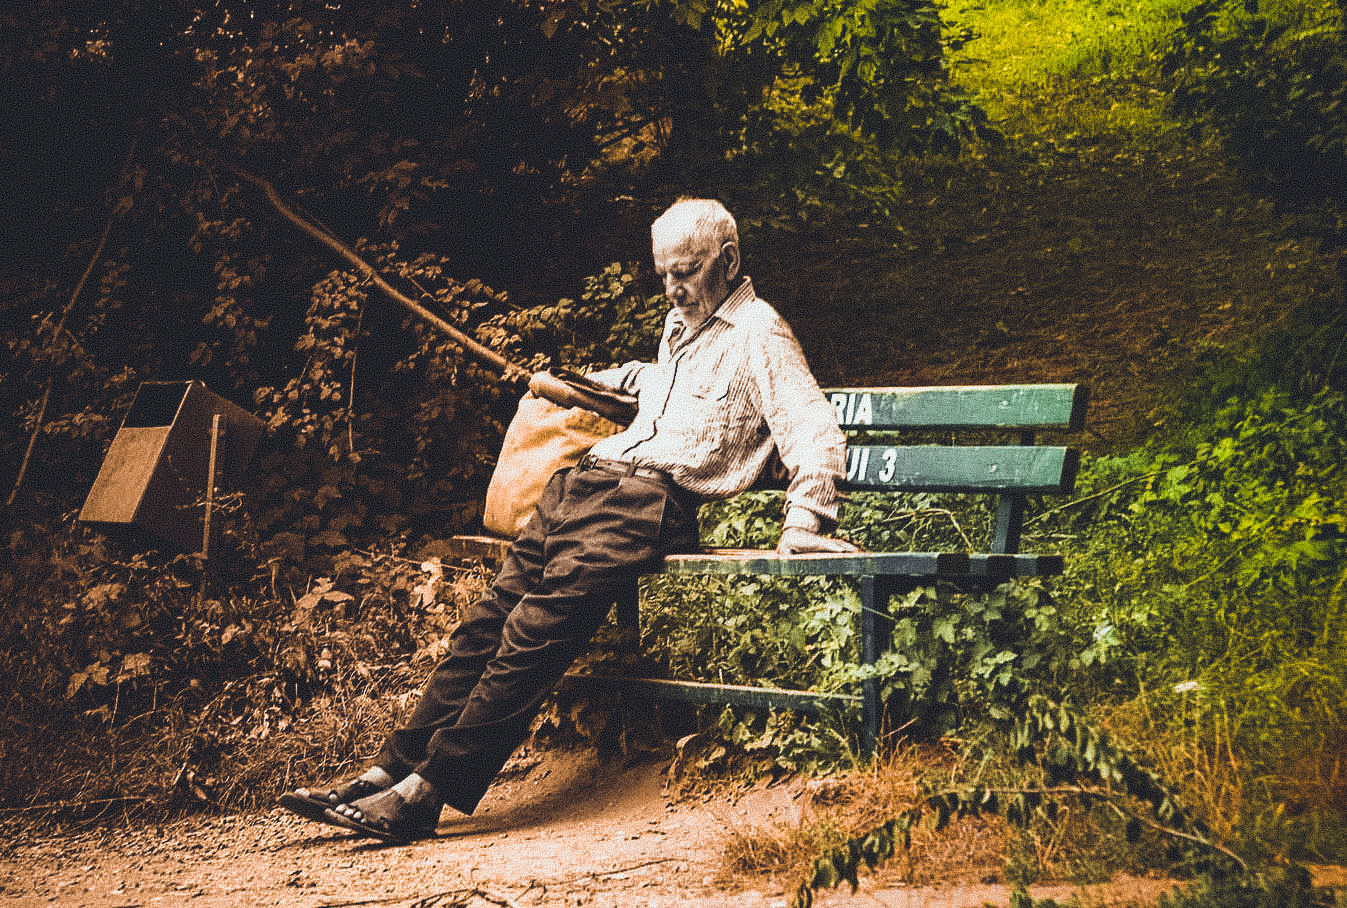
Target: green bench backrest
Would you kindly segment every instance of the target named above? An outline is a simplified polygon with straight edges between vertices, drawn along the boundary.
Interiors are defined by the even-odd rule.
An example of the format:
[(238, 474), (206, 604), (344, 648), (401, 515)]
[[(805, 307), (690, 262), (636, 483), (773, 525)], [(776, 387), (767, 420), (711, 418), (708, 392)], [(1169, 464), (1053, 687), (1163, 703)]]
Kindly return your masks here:
[(1010, 431), (1016, 433), (1018, 443), (961, 445), (929, 444), (856, 444), (848, 447), (845, 490), (864, 491), (878, 490), (986, 493), (1002, 495), (993, 550), (1004, 553), (1017, 552), (1026, 494), (1066, 494), (1073, 488), (1080, 455), (1072, 447), (1034, 444), (1036, 431), (1074, 431), (1083, 428), (1087, 399), (1086, 388), (1075, 384), (1046, 384), (1038, 385), (964, 386), (917, 388), (829, 388), (823, 392), (836, 411), (842, 429), (879, 433), (906, 430)]
[(1084, 387), (1076, 384), (1040, 384), (1032, 385), (923, 387), (915, 388), (850, 388), (828, 389), (824, 393), (837, 412), (842, 429), (886, 430), (912, 428), (1004, 429), (1035, 430), (1077, 430), (1083, 427), (1087, 398)]

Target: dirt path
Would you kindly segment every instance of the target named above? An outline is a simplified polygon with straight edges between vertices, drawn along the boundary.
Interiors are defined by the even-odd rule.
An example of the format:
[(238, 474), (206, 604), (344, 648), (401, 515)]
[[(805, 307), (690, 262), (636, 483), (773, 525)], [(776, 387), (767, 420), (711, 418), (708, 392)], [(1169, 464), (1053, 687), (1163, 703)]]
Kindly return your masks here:
[(452, 899), (426, 903), (428, 897), (455, 890), (480, 889), (486, 896), (519, 904), (654, 905), (763, 905), (781, 893), (753, 892), (730, 897), (716, 883), (719, 848), (728, 827), (798, 818), (799, 785), (752, 791), (709, 801), (672, 805), (663, 795), (664, 767), (650, 762), (625, 768), (598, 765), (589, 753), (518, 758), (472, 818), (445, 812), (437, 838), (404, 847), (388, 847), (275, 810), (266, 813), (187, 820), (146, 828), (96, 832), (67, 839), (10, 845), (0, 864), (0, 876), (9, 878), (0, 891), (0, 905), (79, 905), (94, 908), (189, 904), (193, 906), (255, 905), (292, 906), (454, 904)]
[[(811, 797), (803, 779), (672, 802), (667, 796), (665, 764), (600, 765), (589, 751), (516, 758), (474, 818), (445, 814), (436, 839), (390, 848), (280, 811), (213, 817), (34, 840), (8, 835), (0, 855), (0, 907), (59, 905), (104, 908), (267, 906), (271, 908), (328, 908), (381, 905), (410, 907), (566, 905), (625, 908), (652, 906), (751, 908), (786, 906), (789, 881), (725, 879), (721, 867), (721, 851), (733, 832), (798, 823)], [(981, 884), (905, 890), (882, 878), (866, 881), (860, 893), (823, 892), (818, 903), (941, 908), (977, 908), (1008, 904), (1008, 887)], [(1162, 886), (1141, 883), (1124, 890), (1154, 898)], [(1042, 893), (1066, 899), (1071, 887), (1050, 887)]]

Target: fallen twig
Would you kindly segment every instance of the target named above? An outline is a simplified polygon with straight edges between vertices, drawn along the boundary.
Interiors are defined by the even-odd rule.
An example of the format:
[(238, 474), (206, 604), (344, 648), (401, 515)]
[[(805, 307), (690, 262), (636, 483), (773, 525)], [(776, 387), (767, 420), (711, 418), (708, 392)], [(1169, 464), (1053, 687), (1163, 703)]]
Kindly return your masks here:
[(544, 881), (534, 884), (546, 886), (559, 886), (581, 881), (599, 879), (635, 870), (670, 862), (674, 858), (665, 858), (647, 861), (602, 872), (591, 872), (556, 881)]
[(95, 799), (78, 799), (55, 802), (48, 802), (20, 807), (0, 807), (0, 813), (20, 813), (42, 811), (54, 811), (68, 809), (75, 807), (86, 807), (96, 805), (109, 805), (126, 802), (142, 800), (141, 796), (118, 796), (109, 798)]

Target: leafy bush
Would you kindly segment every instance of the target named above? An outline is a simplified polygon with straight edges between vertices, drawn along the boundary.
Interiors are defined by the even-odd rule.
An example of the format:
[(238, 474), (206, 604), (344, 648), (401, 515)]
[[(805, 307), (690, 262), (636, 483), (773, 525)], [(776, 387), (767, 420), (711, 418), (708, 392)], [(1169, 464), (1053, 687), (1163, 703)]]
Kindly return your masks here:
[[(323, 777), (367, 752), (396, 710), (396, 702), (375, 703), (409, 688), (418, 653), (453, 626), (473, 577), (444, 571), (436, 560), (409, 559), (402, 544), (375, 552), (347, 550), (331, 559), (332, 574), (292, 587), (288, 572), (267, 572), (261, 551), (239, 553), (257, 569), (249, 581), (235, 577), (226, 589), (204, 579), (198, 557), (129, 550), (109, 539), (33, 523), (11, 524), (0, 559), (0, 586), (16, 606), (0, 616), (0, 670), (8, 722), (0, 743), (8, 810), (47, 804), (47, 819), (115, 804), (132, 813), (205, 804), (252, 806), (274, 797), (288, 772)], [(294, 734), (316, 723), (329, 726), (324, 734)], [(58, 750), (49, 745), (55, 733), (67, 744)], [(239, 537), (225, 537), (224, 545), (240, 545)]]
[(1259, 181), (1290, 201), (1313, 204), (1326, 199), (1342, 204), (1347, 178), (1347, 30), (1342, 3), (1322, 1), (1305, 4), (1267, 4), (1265, 12), (1257, 0), (1205, 0), (1186, 13), (1165, 60), (1164, 71), (1174, 79), (1174, 108), (1182, 115), (1218, 129), (1228, 151)]
[[(1044, 584), (1035, 580), (1004, 585), (987, 592), (962, 592), (941, 586), (901, 591), (884, 606), (892, 626), (892, 642), (872, 667), (860, 665), (860, 600), (854, 588), (841, 578), (654, 578), (647, 580), (642, 610), (647, 653), (673, 676), (697, 680), (855, 692), (863, 679), (876, 678), (892, 711), (891, 725), (903, 725), (909, 734), (938, 735), (984, 720), (1007, 720), (1020, 712), (1031, 693), (1059, 689), (1070, 672), (1078, 675), (1097, 659), (1089, 627), (1079, 627), (1057, 606)], [(955, 496), (857, 494), (844, 506), (840, 531), (873, 550), (971, 550), (990, 525), (991, 512), (981, 495), (965, 500)], [(714, 546), (771, 548), (782, 526), (780, 493), (751, 493), (702, 508), (702, 542)], [(733, 739), (778, 745), (788, 761), (832, 763), (855, 752), (835, 750), (841, 729), (829, 720), (801, 738), (794, 724), (777, 724), (764, 736), (761, 716), (741, 716), (742, 726), (728, 725)]]
[[(1255, 834), (1254, 815), (1278, 801), (1288, 813), (1321, 817), (1343, 812), (1347, 787), (1337, 762), (1347, 736), (1342, 720), (1347, 701), (1347, 654), (1341, 643), (1347, 633), (1343, 605), (1347, 576), (1347, 483), (1341, 469), (1347, 435), (1347, 398), (1326, 390), (1301, 403), (1274, 389), (1247, 403), (1234, 400), (1209, 420), (1206, 440), (1190, 448), (1150, 449), (1094, 461), (1082, 476), (1083, 497), (1068, 527), (1081, 538), (1063, 587), (1096, 622), (1128, 692), (1142, 693), (1156, 716), (1168, 717), (1175, 741), (1195, 734), (1209, 750), (1225, 748), (1238, 755), (1241, 776), (1262, 781), (1248, 790), (1246, 833)], [(1322, 837), (1318, 847), (1338, 848)]]
[[(73, 778), (87, 778), (109, 797), (168, 807), (179, 784), (161, 765), (121, 778), (87, 771), (106, 764), (119, 739), (139, 741), (139, 757), (179, 760), (187, 802), (256, 803), (273, 795), (280, 778), (245, 779), (260, 768), (245, 764), (262, 744), (308, 720), (339, 721), (353, 703), (351, 721), (379, 718), (371, 728), (341, 730), (307, 749), (283, 734), (288, 759), (321, 775), (354, 755), (395, 711), (374, 701), (412, 687), (411, 664), (455, 624), (465, 576), (447, 572), (434, 556), (434, 540), (473, 524), (501, 425), (514, 398), (461, 359), (448, 340), (415, 323), (395, 344), (384, 335), (400, 327), (384, 304), (370, 307), (365, 284), (348, 273), (335, 271), (314, 285), (294, 352), (295, 373), (282, 386), (258, 389), (257, 400), (271, 430), (243, 484), (247, 491), (217, 499), (209, 566), (196, 555), (157, 551), (154, 541), (131, 533), (113, 535), (8, 510), (0, 558), (0, 587), (13, 605), (0, 618), (0, 672), (11, 722), (0, 741), (5, 773), (43, 778), (43, 783), (5, 786), (28, 803), (60, 795)], [(618, 265), (588, 281), (579, 316), (608, 342), (530, 350), (529, 329), (541, 332), (568, 306), (521, 308), (479, 282), (448, 279), (442, 257), (424, 255), (407, 262), (390, 246), (364, 248), (391, 274), (422, 291), (423, 301), (497, 349), (539, 367), (553, 356), (582, 352), (601, 360), (634, 355), (634, 345), (652, 345), (661, 324)], [(36, 772), (53, 727), (97, 729), (86, 747), (70, 748), (51, 773)], [(95, 441), (106, 442), (113, 419), (92, 422)], [(228, 789), (205, 794), (212, 774), (228, 781)], [(61, 495), (70, 496), (83, 485), (67, 477)], [(315, 702), (327, 703), (328, 714), (308, 709)], [(59, 355), (83, 356), (78, 346)]]

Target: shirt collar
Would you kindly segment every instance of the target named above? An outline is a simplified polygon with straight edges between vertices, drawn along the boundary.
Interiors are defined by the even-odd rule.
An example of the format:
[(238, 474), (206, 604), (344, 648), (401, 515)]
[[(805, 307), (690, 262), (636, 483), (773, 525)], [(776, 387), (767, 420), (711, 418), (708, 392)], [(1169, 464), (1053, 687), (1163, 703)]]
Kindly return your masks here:
[(745, 277), (738, 288), (732, 291), (712, 315), (712, 317), (718, 317), (732, 325), (736, 324), (738, 318), (744, 306), (756, 297), (750, 278)]

